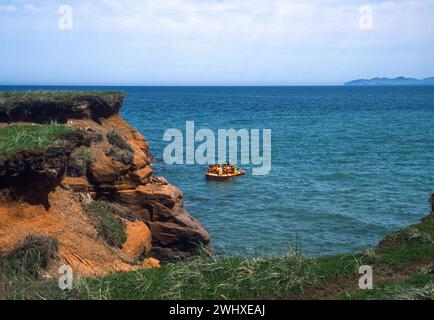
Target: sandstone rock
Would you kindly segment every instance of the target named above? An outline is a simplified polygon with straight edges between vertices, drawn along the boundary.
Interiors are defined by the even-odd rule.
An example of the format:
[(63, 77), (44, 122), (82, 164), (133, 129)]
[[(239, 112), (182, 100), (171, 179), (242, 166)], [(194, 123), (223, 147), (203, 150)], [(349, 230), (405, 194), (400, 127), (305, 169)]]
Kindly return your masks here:
[(95, 191), (95, 186), (89, 183), (86, 177), (83, 176), (79, 177), (66, 177), (68, 176), (64, 177), (62, 181), (62, 185), (76, 192), (86, 193), (90, 193)]
[(146, 166), (131, 173), (130, 176), (132, 180), (139, 182), (137, 183), (142, 183), (147, 179), (152, 176), (153, 171), (151, 166)]
[(156, 257), (163, 262), (168, 262), (196, 255), (198, 247), (202, 245), (206, 246), (210, 244), (210, 239), (208, 234), (204, 227), (195, 219), (189, 215), (183, 207), (183, 196), (180, 190), (170, 185), (160, 186), (162, 185), (148, 184), (145, 186), (140, 186), (134, 190), (119, 192), (115, 194), (116, 201), (129, 207), (137, 213), (142, 220), (146, 222), (152, 232), (153, 248), (151, 251), (151, 255)]
[(160, 261), (156, 259), (152, 258), (147, 258), (146, 260), (145, 258), (142, 264), (143, 268), (147, 269), (152, 268), (159, 268), (160, 266)]
[(93, 184), (97, 186), (103, 184), (114, 185), (121, 175), (126, 173), (129, 167), (119, 162), (114, 162), (104, 155), (100, 155), (97, 161), (92, 164), (88, 173), (91, 180)]
[(125, 221), (126, 229), (127, 239), (123, 246), (123, 251), (133, 257), (137, 258), (143, 253), (148, 253), (151, 249), (152, 245), (151, 241), (152, 241), (151, 233), (149, 229), (146, 224), (139, 220), (133, 221)]

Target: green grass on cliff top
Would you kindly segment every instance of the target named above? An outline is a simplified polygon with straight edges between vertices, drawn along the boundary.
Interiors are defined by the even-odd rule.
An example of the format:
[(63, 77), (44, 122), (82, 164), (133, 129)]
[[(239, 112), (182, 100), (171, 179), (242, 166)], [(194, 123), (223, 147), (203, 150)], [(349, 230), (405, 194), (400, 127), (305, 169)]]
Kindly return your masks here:
[(51, 146), (56, 145), (61, 143), (59, 137), (65, 134), (72, 132), (73, 129), (65, 125), (55, 124), (50, 124), (48, 125), (11, 125), (3, 127), (0, 127), (0, 160), (3, 160), (25, 151), (42, 151)]
[[(376, 299), (434, 299), (434, 243), (434, 213), (418, 224), (407, 228), (386, 237), (387, 243), (379, 248), (367, 250), (359, 253), (346, 254), (308, 259), (301, 256), (295, 251), (276, 257), (243, 258), (237, 257), (218, 257), (212, 254), (206, 253), (192, 260), (166, 265), (158, 269), (152, 269), (135, 272), (119, 273), (104, 277), (82, 279), (76, 282), (76, 288), (71, 291), (59, 291), (56, 280), (44, 281), (34, 281), (32, 285), (18, 281), (10, 281), (2, 291), (0, 284), (0, 298), (13, 299), (185, 299)], [(358, 287), (358, 268), (364, 264), (372, 266), (374, 273), (374, 290), (361, 291)]]
[(122, 92), (106, 91), (77, 91), (55, 90), (34, 90), (30, 91), (8, 91), (0, 92), (0, 107), (4, 107), (9, 108), (19, 102), (24, 101), (38, 101), (61, 102), (65, 102), (77, 97), (82, 96), (94, 96), (99, 97), (103, 99), (109, 99), (113, 97), (113, 96), (122, 95)]

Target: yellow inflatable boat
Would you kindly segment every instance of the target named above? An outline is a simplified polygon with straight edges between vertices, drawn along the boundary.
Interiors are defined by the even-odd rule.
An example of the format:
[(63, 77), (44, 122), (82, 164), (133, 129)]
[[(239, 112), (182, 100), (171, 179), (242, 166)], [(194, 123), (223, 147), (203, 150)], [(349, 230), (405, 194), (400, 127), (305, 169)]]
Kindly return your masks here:
[(240, 170), (236, 173), (221, 174), (213, 173), (206, 173), (205, 175), (207, 180), (226, 180), (231, 179), (235, 177), (245, 175), (246, 173), (246, 171), (244, 170)]

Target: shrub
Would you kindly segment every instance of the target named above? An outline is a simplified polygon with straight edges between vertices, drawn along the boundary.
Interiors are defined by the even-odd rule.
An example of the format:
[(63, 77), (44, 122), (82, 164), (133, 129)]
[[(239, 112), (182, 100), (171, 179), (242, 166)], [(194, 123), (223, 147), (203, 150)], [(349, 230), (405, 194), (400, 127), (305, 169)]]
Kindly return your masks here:
[(82, 176), (86, 174), (87, 167), (91, 165), (94, 161), (94, 160), (88, 148), (83, 147), (78, 149), (73, 153), (71, 155), (68, 161), (67, 168), (67, 175), (73, 177), (77, 177)]
[(52, 260), (57, 257), (58, 246), (58, 242), (55, 238), (38, 235), (28, 235), (14, 251), (7, 254), (1, 255), (0, 268), (4, 274), (13, 275), (19, 275), (30, 276), (34, 278), (37, 278), (41, 270), (48, 268)]
[(117, 147), (111, 147), (106, 153), (106, 155), (111, 157), (117, 161), (124, 163), (126, 165), (130, 164), (133, 160), (133, 155), (131, 152), (125, 151), (122, 150)]
[(133, 150), (131, 146), (127, 143), (123, 137), (116, 132), (115, 131), (111, 131), (107, 136), (109, 143), (117, 147), (122, 150), (126, 151), (133, 152)]
[(86, 211), (92, 219), (96, 222), (97, 226), (97, 230), (99, 234), (106, 243), (111, 246), (121, 248), (126, 239), (125, 226), (120, 217), (116, 215), (116, 210), (112, 207), (110, 203), (103, 201), (95, 201), (85, 206)]

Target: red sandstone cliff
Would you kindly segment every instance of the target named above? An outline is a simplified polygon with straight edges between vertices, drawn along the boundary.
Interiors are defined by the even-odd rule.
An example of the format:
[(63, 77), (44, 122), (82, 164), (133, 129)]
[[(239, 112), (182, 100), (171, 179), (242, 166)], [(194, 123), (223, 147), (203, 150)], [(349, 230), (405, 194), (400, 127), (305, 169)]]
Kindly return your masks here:
[[(210, 239), (204, 227), (183, 208), (183, 193), (163, 179), (153, 175), (148, 143), (140, 133), (123, 121), (118, 114), (124, 98), (120, 93), (103, 98), (96, 96), (77, 96), (62, 102), (47, 100), (23, 100), (8, 108), (0, 106), (0, 126), (28, 123), (48, 123), (53, 120), (67, 125), (77, 130), (61, 138), (63, 143), (40, 152), (25, 152), (0, 161), (0, 253), (10, 252), (16, 249), (29, 234), (56, 238), (59, 247), (57, 257), (51, 268), (52, 272), (65, 262), (84, 275), (99, 274), (156, 266), (156, 261), (150, 257), (166, 262), (190, 257), (196, 254), (199, 246), (209, 246)], [(126, 239), (121, 247), (110, 246), (100, 238), (96, 223), (84, 208), (94, 201), (110, 206), (110, 210), (124, 223)]]

